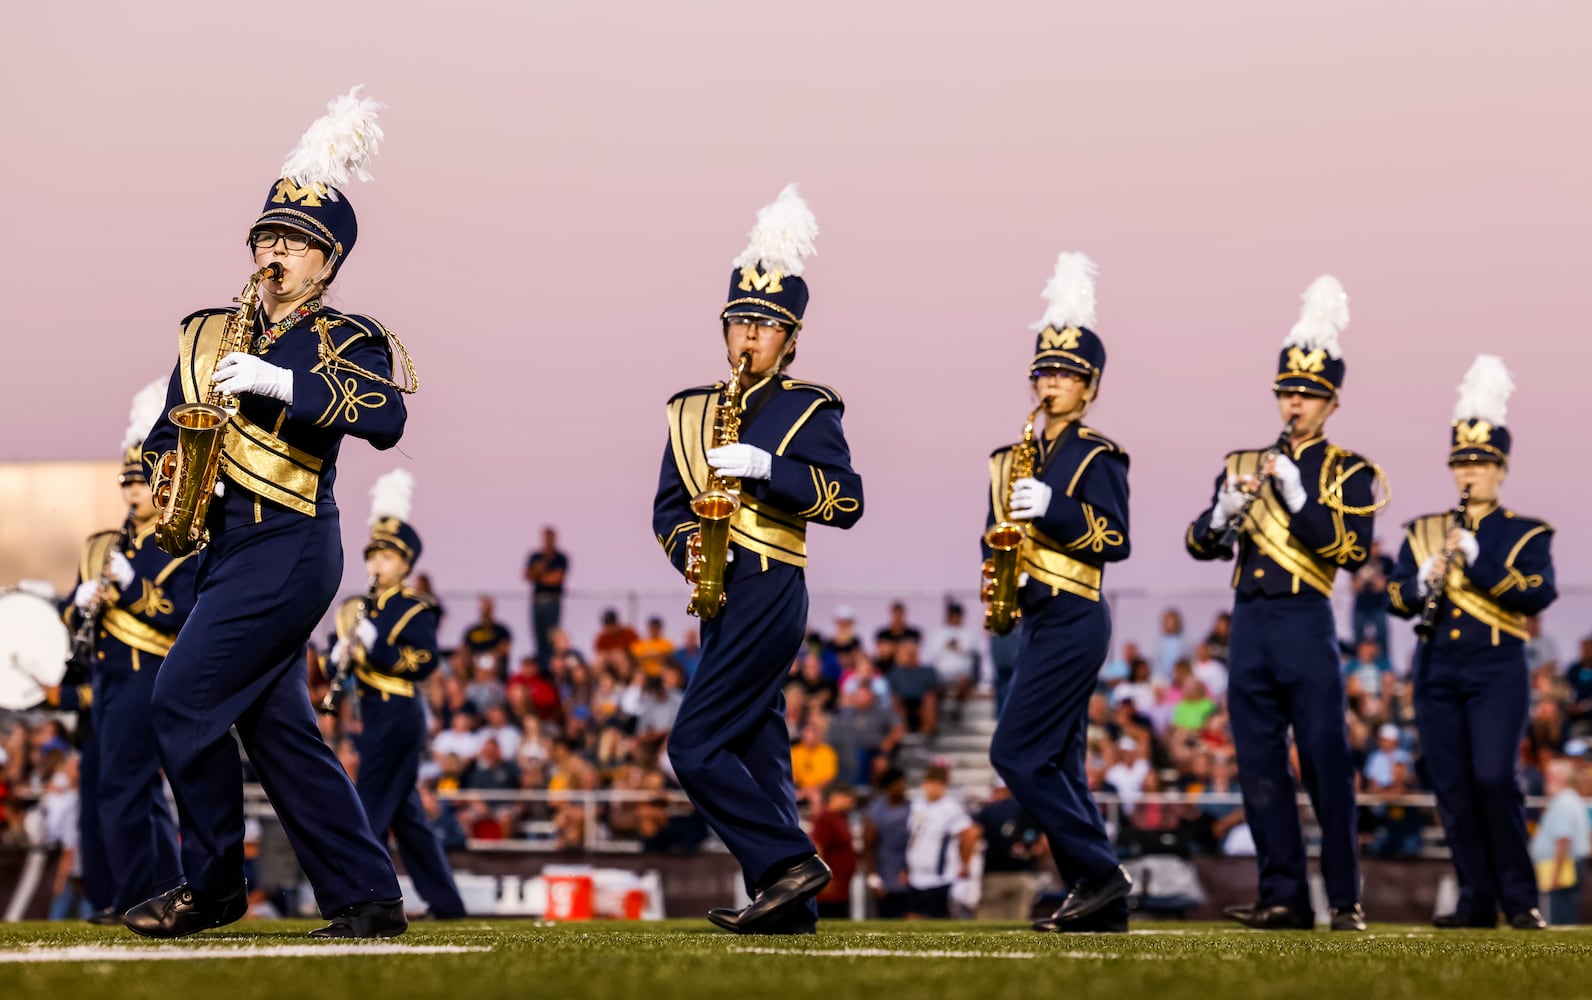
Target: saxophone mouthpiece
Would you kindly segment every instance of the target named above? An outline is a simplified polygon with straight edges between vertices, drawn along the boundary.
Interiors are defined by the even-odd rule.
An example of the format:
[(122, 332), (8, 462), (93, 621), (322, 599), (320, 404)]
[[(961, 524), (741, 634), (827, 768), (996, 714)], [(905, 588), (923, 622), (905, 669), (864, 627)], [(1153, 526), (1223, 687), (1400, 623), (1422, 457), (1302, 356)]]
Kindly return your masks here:
[(268, 264), (262, 269), (264, 278), (279, 281), (283, 277), (284, 271), (282, 265), (278, 262), (273, 262)]

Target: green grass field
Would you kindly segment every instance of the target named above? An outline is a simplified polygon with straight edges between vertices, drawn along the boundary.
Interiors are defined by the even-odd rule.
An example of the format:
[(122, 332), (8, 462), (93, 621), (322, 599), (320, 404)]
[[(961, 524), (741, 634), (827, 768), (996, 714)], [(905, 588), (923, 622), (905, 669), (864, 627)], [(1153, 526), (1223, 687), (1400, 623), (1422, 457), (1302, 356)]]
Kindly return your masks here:
[(175, 943), (149, 942), (117, 930), (41, 923), (0, 925), (0, 998), (130, 1000), (359, 997), (365, 1000), (613, 997), (635, 1000), (788, 1000), (858, 996), (896, 1000), (921, 997), (1083, 998), (1322, 998), (1361, 995), (1364, 999), (1452, 997), (1592, 998), (1592, 929), (1523, 934), (1504, 931), (1437, 932), (1428, 928), (1376, 925), (1369, 934), (1262, 933), (1204, 925), (1142, 925), (1144, 932), (1124, 936), (1038, 935), (1007, 924), (855, 924), (801, 938), (735, 937), (694, 921), (546, 926), (523, 922), (471, 922), (418, 925), (395, 941), (338, 946), (308, 941), (308, 922), (247, 923)]

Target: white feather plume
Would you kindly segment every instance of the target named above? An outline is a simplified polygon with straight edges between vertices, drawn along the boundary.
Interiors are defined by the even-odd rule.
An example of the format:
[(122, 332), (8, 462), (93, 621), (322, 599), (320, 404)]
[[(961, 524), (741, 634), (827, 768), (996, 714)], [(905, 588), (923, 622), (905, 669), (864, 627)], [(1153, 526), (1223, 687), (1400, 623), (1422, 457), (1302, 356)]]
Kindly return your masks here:
[(391, 517), (407, 522), (411, 515), (415, 482), (414, 476), (405, 469), (397, 469), (378, 477), (371, 491), (372, 510), (371, 525), (384, 518)]
[(281, 176), (300, 186), (319, 184), (337, 188), (345, 186), (353, 175), (364, 181), (373, 180), (365, 165), (376, 153), (383, 133), (378, 123), (378, 114), (386, 106), (371, 99), (359, 97), (361, 85), (328, 103), (328, 113), (313, 123), (284, 161)]
[(1454, 421), (1484, 420), (1496, 427), (1505, 426), (1509, 396), (1515, 388), (1512, 378), (1501, 357), (1494, 355), (1482, 354), (1477, 356), (1458, 388), (1459, 397), (1454, 410)]
[(167, 395), (168, 381), (163, 378), (151, 382), (140, 390), (132, 399), (128, 422), (121, 447), (124, 452), (135, 446), (141, 446), (163, 413)]
[(806, 258), (816, 254), (815, 240), (819, 232), (818, 223), (808, 204), (798, 195), (796, 183), (791, 183), (784, 188), (776, 200), (760, 209), (754, 226), (750, 232), (748, 247), (732, 262), (735, 268), (756, 267), (793, 277), (802, 275)]
[(1041, 295), (1048, 301), (1044, 316), (1030, 327), (1037, 332), (1049, 327), (1059, 330), (1074, 327), (1094, 328), (1096, 321), (1096, 300), (1094, 279), (1098, 269), (1096, 265), (1086, 254), (1077, 252), (1063, 252), (1058, 255), (1053, 273)]
[(1314, 280), (1304, 293), (1300, 317), (1283, 343), (1284, 348), (1299, 347), (1307, 351), (1324, 350), (1331, 359), (1339, 359), (1342, 353), (1339, 336), (1349, 322), (1348, 296), (1339, 280), (1330, 275), (1323, 275)]

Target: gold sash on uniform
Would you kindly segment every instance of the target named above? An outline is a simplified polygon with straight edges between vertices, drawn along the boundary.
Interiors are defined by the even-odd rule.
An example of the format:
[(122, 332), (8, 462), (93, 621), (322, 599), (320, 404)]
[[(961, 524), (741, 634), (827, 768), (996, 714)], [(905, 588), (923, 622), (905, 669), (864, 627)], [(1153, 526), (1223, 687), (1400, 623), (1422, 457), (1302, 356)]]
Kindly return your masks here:
[[(1100, 601), (1103, 572), (1101, 568), (1078, 559), (1067, 553), (1064, 545), (1045, 535), (1031, 524), (1021, 550), (1021, 571), (1027, 573), (1031, 579), (1051, 588), (1055, 592), (1065, 592), (1095, 602)], [(991, 458), (991, 494), (997, 521), (1008, 520), (1006, 492), (1012, 451), (1006, 449)]]
[[(1505, 609), (1490, 596), (1477, 589), (1459, 566), (1450, 564), (1446, 585), (1446, 597), (1460, 610), (1493, 629), (1493, 642), (1497, 644), (1501, 632), (1529, 641), (1526, 615)], [(1419, 566), (1430, 556), (1438, 556), (1444, 552), (1451, 519), (1446, 513), (1420, 517), (1408, 527), (1407, 534), (1415, 563)]]
[[(1295, 538), (1290, 529), (1291, 515), (1268, 479), (1257, 502), (1252, 506), (1249, 521), (1244, 528), (1260, 551), (1294, 576), (1325, 596), (1331, 596), (1337, 568), (1333, 563), (1306, 547)], [(1227, 472), (1230, 477), (1239, 478), (1258, 476), (1262, 452), (1248, 451), (1228, 455)]]

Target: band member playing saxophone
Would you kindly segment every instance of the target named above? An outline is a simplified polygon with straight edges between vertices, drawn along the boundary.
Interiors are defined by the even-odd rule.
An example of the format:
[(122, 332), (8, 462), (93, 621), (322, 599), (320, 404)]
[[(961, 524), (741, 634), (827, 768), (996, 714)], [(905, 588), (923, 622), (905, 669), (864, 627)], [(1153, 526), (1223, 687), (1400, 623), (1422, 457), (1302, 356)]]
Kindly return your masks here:
[[(1035, 930), (1050, 932), (1126, 932), (1131, 880), (1122, 868), (1088, 788), (1085, 767), (1088, 703), (1109, 650), (1112, 618), (1101, 594), (1104, 565), (1129, 557), (1128, 454), (1082, 421), (1099, 391), (1107, 354), (1095, 327), (1094, 263), (1083, 253), (1061, 253), (1045, 290), (1046, 312), (1033, 327), (1039, 335), (1028, 374), (1038, 403), (1018, 444), (999, 449), (991, 456), (988, 527), (984, 539), (987, 626), (998, 632), (1010, 631), (1005, 594), (1015, 593), (1022, 641), (1006, 704), (990, 748), (990, 760), (1012, 794), (1045, 833), (1068, 894), (1052, 916), (1034, 923)], [(1000, 551), (1015, 542), (1018, 558), (1011, 560)], [(1034, 434), (1034, 421), (1043, 417), (1043, 433)]]
[[(322, 297), (353, 249), (358, 224), (342, 186), (363, 168), (381, 136), (374, 104), (355, 91), (336, 100), (290, 155), (246, 237), (255, 271), (237, 310), (203, 310), (181, 323), (178, 362), (167, 391), (167, 411), (143, 445), (146, 461), (171, 479), (155, 483), (164, 500), (158, 539), (174, 548), (200, 546), (198, 598), (155, 683), (149, 711), (161, 758), (178, 804), (184, 881), (125, 914), (127, 927), (148, 937), (176, 937), (234, 922), (246, 912), (242, 767), (230, 731), (234, 726), (330, 924), (310, 933), (317, 937), (391, 936), (407, 928), (392, 859), (371, 829), (349, 777), (321, 736), (304, 679), (302, 652), (333, 599), (343, 571), (339, 516), (332, 490), (340, 444), (349, 435), (391, 449), (403, 434), (413, 372), (402, 346), (373, 318), (326, 309)], [(394, 381), (395, 352), (406, 370), (405, 386)]]
[(751, 904), (742, 910), (714, 909), (708, 916), (718, 926), (740, 933), (812, 933), (817, 909), (811, 901), (832, 875), (798, 822), (782, 687), (805, 634), (808, 604), (804, 572), (808, 523), (849, 528), (863, 516), (863, 493), (842, 428), (843, 403), (834, 390), (784, 374), (793, 360), (809, 294), (802, 271), (818, 229), (813, 215), (792, 184), (760, 212), (747, 249), (733, 262), (728, 301), (719, 314), (731, 381), (684, 390), (668, 402), (669, 435), (653, 510), (654, 531), (669, 560), (694, 584), (690, 609), (701, 618), (701, 657), (669, 737), (669, 758), (685, 791), (740, 864)]
[(1234, 559), (1233, 548), (1222, 541), (1231, 520), (1248, 510), (1238, 530), (1228, 700), (1246, 819), (1254, 835), (1260, 879), (1258, 903), (1227, 909), (1233, 919), (1257, 929), (1311, 929), (1315, 924), (1307, 877), (1306, 855), (1289, 762), (1289, 727), (1299, 753), (1302, 779), (1321, 827), (1321, 863), (1334, 930), (1365, 930), (1358, 875), (1353, 766), (1345, 722), (1345, 699), (1331, 595), (1337, 571), (1358, 569), (1367, 559), (1375, 511), (1386, 502), (1380, 470), (1366, 458), (1327, 443), (1324, 424), (1337, 407), (1345, 369), (1338, 338), (1348, 321), (1347, 298), (1336, 278), (1322, 276), (1306, 290), (1300, 319), (1285, 340), (1273, 386), (1280, 419), (1291, 427), (1281, 449), (1232, 452), (1216, 481), (1212, 504), (1188, 528), (1185, 545), (1196, 560)]
[[(1421, 746), (1459, 882), (1458, 906), (1433, 921), (1441, 928), (1496, 927), (1500, 907), (1512, 928), (1531, 931), (1545, 926), (1538, 908), (1539, 881), (1529, 854), (1524, 805), (1515, 769), (1531, 696), (1524, 648), (1529, 618), (1545, 610), (1556, 598), (1550, 525), (1500, 507), (1500, 490), (1508, 471), (1512, 435), (1505, 425), (1508, 398), (1514, 386), (1500, 357), (1480, 355), (1461, 383), (1451, 434), (1448, 462), (1463, 499), (1456, 511), (1426, 515), (1409, 522), (1388, 590), (1391, 612), (1404, 618), (1420, 617), (1424, 626), (1414, 659), (1414, 705)], [(1568, 878), (1575, 879), (1574, 861), (1569, 862)]]

